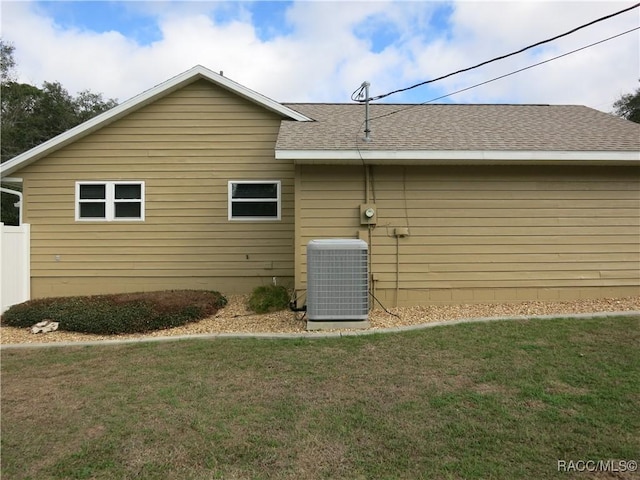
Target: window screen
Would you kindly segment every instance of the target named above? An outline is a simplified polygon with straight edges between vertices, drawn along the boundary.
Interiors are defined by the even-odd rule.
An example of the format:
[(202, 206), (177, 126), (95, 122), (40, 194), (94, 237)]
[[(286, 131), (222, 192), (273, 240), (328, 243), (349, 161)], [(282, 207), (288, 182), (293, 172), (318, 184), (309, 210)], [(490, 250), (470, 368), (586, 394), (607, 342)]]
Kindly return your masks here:
[(134, 182), (92, 181), (90, 182), (76, 182), (76, 220), (101, 220), (105, 221), (124, 220), (144, 220), (144, 182)]
[(279, 181), (229, 181), (229, 220), (280, 220), (280, 192), (281, 186)]

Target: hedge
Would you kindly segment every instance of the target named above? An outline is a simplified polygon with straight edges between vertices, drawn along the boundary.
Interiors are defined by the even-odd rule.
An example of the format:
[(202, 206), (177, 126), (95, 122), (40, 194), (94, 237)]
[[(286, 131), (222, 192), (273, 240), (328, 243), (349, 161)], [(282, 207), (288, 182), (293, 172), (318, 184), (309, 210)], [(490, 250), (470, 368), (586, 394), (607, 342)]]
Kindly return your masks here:
[(2, 324), (15, 327), (29, 327), (43, 320), (59, 322), (58, 330), (97, 334), (109, 334), (142, 333), (179, 326), (208, 317), (214, 314), (227, 303), (226, 298), (216, 291), (186, 290), (173, 290), (171, 291), (146, 292), (127, 294), (65, 297), (37, 299), (13, 306), (2, 315)]

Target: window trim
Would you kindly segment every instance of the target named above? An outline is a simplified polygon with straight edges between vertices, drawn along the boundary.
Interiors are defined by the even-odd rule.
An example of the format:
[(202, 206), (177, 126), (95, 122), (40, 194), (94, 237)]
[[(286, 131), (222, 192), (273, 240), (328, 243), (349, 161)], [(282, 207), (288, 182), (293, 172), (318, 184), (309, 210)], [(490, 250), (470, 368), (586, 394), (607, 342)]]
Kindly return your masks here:
[[(281, 219), (281, 207), (282, 199), (281, 180), (230, 180), (228, 183), (228, 221), (238, 221), (263, 222), (280, 221)], [(252, 217), (233, 217), (232, 212), (232, 207), (234, 202), (260, 202), (258, 201), (269, 202), (276, 202), (277, 208), (277, 215), (274, 217), (266, 217), (262, 216)], [(232, 198), (233, 186), (238, 184), (275, 184), (277, 189), (276, 199), (267, 198), (235, 199)]]
[[(75, 181), (75, 220), (78, 222), (138, 222), (145, 221), (145, 181), (118, 181), (95, 181)], [(140, 202), (140, 217), (135, 218), (131, 217), (119, 218), (115, 216), (115, 205), (118, 203), (132, 203), (135, 202)], [(105, 203), (105, 217), (99, 218), (95, 217), (89, 218), (82, 218), (80, 215), (80, 207), (81, 203)], [(84, 185), (105, 185), (105, 199), (92, 199), (80, 200), (80, 188)], [(115, 198), (115, 189), (116, 185), (140, 185), (140, 199), (123, 199), (119, 200)]]

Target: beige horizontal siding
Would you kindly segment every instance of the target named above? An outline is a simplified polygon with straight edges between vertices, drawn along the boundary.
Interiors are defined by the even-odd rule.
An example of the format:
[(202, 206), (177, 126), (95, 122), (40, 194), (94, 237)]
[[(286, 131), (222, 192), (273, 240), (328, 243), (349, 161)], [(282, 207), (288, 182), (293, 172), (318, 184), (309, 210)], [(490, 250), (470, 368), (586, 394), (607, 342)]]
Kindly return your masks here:
[[(275, 161), (274, 146), (282, 118), (207, 82), (200, 81), (173, 93), (32, 164), (15, 175), (24, 177), (26, 198), (25, 221), (32, 223), (32, 293), (34, 297), (169, 288), (213, 288), (225, 293), (246, 292), (258, 284), (270, 283), (274, 277), (290, 284), (293, 276), (294, 167), (290, 162)], [(145, 182), (145, 221), (115, 222), (75, 221), (75, 182), (90, 180), (140, 180)], [(280, 180), (282, 185), (282, 221), (228, 222), (227, 189), (229, 180)]]
[[(564, 297), (585, 295), (585, 287), (593, 297), (602, 294), (640, 292), (640, 177), (638, 169), (621, 167), (408, 167), (372, 167), (370, 201), (376, 204), (377, 224), (372, 230), (370, 249), (376, 290), (385, 298), (407, 304), (458, 301), (463, 297), (470, 301), (502, 301), (549, 298), (549, 289), (562, 289)], [(305, 289), (307, 269), (305, 251), (307, 241), (317, 238), (358, 238), (359, 233), (368, 239), (367, 227), (360, 225), (360, 204), (365, 202), (365, 167), (304, 166), (300, 168), (297, 214), (300, 222), (297, 232), (297, 289)], [(409, 227), (410, 236), (396, 239), (395, 227)]]
[[(76, 276), (70, 277), (56, 276), (55, 280), (48, 277), (33, 277), (32, 282), (32, 290), (40, 292), (39, 297), (62, 296), (69, 296), (71, 291), (78, 295), (88, 295), (95, 294), (97, 290), (102, 294), (125, 292), (150, 291), (176, 289), (210, 289), (216, 285), (224, 285), (226, 293), (247, 291), (266, 283), (265, 279), (255, 276), (238, 276), (234, 275), (216, 276), (187, 276), (181, 277), (169, 276), (165, 277), (153, 274), (152, 276), (104, 277), (95, 276), (89, 277)], [(293, 285), (293, 279), (289, 277), (277, 277), (278, 284), (289, 286)]]

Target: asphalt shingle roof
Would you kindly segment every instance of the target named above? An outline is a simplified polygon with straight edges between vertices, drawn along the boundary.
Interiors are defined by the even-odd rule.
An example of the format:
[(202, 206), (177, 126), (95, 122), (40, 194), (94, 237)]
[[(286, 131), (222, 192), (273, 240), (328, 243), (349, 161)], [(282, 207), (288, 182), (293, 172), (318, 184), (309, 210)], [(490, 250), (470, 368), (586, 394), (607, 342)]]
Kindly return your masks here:
[[(364, 134), (365, 106), (356, 104), (285, 104), (290, 108), (312, 118), (314, 122), (283, 121), (276, 146), (276, 150), (355, 150), (357, 145), (360, 150), (505, 151), (640, 151), (640, 125), (584, 106), (564, 105), (437, 105), (433, 104), (421, 105), (377, 104), (370, 106), (371, 130), (372, 141), (368, 143), (361, 141)], [(389, 115), (398, 110), (402, 112)]]

